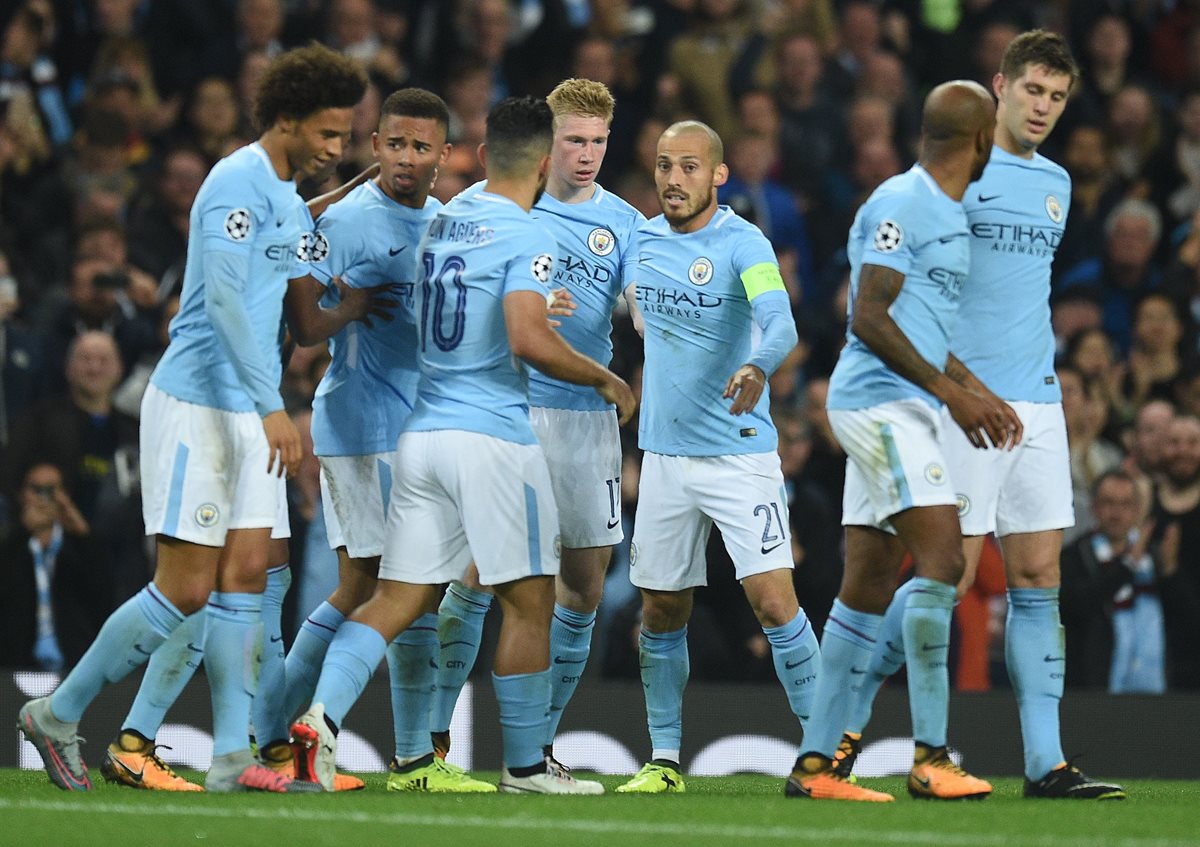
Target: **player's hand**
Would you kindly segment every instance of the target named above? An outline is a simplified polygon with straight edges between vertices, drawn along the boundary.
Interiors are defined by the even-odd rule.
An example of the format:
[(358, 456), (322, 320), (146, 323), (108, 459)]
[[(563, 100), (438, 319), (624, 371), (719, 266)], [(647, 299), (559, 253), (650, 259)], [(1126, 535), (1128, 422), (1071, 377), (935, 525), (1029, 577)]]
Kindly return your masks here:
[(622, 426), (630, 420), (636, 407), (636, 400), (630, 386), (618, 376), (609, 372), (609, 378), (595, 389), (605, 401), (616, 405), (619, 423)]
[(569, 290), (564, 286), (551, 291), (547, 296), (547, 314), (549, 318), (549, 322), (552, 327), (557, 327), (561, 325), (560, 321), (553, 320), (553, 316), (568, 317), (573, 314), (577, 306)]
[(361, 321), (369, 328), (373, 328), (372, 319), (388, 322), (394, 320), (394, 311), (399, 305), (399, 301), (393, 298), (399, 293), (400, 287), (398, 283), (390, 283), (364, 288), (356, 288), (348, 285), (339, 277), (333, 277), (333, 282), (339, 294), (340, 301), (337, 307), (347, 317), (348, 321)]
[(290, 479), (295, 476), (302, 458), (302, 444), (299, 432), (285, 411), (279, 410), (266, 415), (262, 421), (269, 448), (268, 474), (274, 473), (278, 477), (285, 475)]
[(1023, 432), (1023, 425), (1014, 410), (1008, 405), (994, 396), (987, 397), (961, 388), (947, 399), (947, 408), (954, 420), (964, 432), (972, 445), (978, 449), (988, 449), (989, 443), (998, 448), (1013, 448), (1020, 442)]
[(724, 399), (734, 398), (730, 410), (731, 415), (740, 415), (753, 409), (761, 396), (766, 384), (766, 376), (762, 369), (754, 365), (747, 364), (740, 367), (728, 381), (723, 394)]

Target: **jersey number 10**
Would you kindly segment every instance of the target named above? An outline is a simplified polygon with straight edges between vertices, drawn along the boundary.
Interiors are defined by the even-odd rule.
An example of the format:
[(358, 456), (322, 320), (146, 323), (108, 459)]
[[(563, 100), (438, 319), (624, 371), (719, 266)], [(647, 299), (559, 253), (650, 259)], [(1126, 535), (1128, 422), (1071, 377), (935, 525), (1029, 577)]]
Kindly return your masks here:
[[(453, 351), (463, 340), (465, 329), (465, 316), (467, 288), (461, 280), (466, 267), (465, 260), (456, 255), (447, 256), (435, 276), (434, 254), (427, 252), (423, 254), (424, 273), (422, 282), (421, 335), (421, 351), (426, 351), (430, 336), (437, 348), (445, 352)], [(450, 286), (454, 288), (453, 315), (448, 334), (446, 330), (447, 318), (445, 314)]]

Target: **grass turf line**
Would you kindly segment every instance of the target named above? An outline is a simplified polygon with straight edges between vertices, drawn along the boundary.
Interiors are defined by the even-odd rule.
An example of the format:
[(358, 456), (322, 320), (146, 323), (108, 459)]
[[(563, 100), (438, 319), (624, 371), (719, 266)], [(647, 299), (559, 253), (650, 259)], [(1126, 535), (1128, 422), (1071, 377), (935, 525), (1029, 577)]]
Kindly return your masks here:
[[(90, 794), (71, 794), (54, 789), (41, 772), (0, 769), (0, 845), (73, 845), (252, 844), (394, 846), (400, 841), (426, 845), (487, 843), (488, 847), (639, 844), (756, 845), (796, 844), (799, 840), (837, 844), (934, 844), (949, 847), (1181, 847), (1200, 843), (1200, 782), (1134, 781), (1126, 785), (1132, 799), (1124, 802), (1030, 801), (1020, 798), (1020, 779), (995, 779), (996, 795), (982, 803), (918, 803), (906, 797), (903, 779), (872, 779), (865, 782), (897, 795), (897, 803), (881, 806), (784, 799), (781, 780), (755, 775), (688, 779), (686, 795), (577, 797), (409, 795), (384, 792), (385, 774), (366, 774), (367, 791), (326, 796), (186, 795), (137, 791), (101, 784)], [(599, 777), (610, 791), (623, 777)]]

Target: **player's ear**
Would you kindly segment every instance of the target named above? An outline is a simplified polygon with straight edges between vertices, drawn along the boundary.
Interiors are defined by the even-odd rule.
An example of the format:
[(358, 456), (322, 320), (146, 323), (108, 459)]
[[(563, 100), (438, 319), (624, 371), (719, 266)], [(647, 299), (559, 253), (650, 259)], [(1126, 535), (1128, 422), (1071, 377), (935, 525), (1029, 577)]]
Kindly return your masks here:
[(371, 136), (373, 152), (377, 159), (380, 153), (379, 142), (379, 132), (372, 132)]
[(286, 116), (279, 116), (276, 121), (276, 127), (281, 134), (288, 135), (294, 133), (299, 122), (294, 118)]
[(714, 171), (713, 186), (718, 188), (727, 182), (729, 175), (729, 169), (725, 163), (719, 163)]
[(486, 171), (487, 163), (486, 143), (481, 143), (477, 149), (477, 157), (481, 165)]
[(443, 146), (437, 163), (439, 167), (446, 164), (454, 146), (449, 143), (445, 143)]
[(992, 82), (992, 88), (997, 100), (1003, 100), (1003, 93), (1007, 86), (1007, 79), (1002, 73), (998, 72), (994, 75)]

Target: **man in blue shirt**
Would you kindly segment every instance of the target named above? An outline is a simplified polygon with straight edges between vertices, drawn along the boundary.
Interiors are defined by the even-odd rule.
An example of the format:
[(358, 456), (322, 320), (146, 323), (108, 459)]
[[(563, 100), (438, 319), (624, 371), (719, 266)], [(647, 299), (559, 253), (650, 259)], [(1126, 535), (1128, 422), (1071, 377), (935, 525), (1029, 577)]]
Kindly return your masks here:
[(845, 724), (850, 691), (859, 684), (889, 602), (904, 548), (913, 556), (916, 578), (903, 618), (909, 662), (910, 695), (916, 750), (908, 788), (916, 797), (986, 797), (992, 786), (958, 769), (947, 755), (948, 651), (954, 589), (964, 569), (954, 487), (938, 444), (939, 406), (944, 403), (973, 446), (1006, 445), (1020, 434), (1016, 414), (992, 395), (973, 393), (944, 371), (961, 290), (968, 283), (969, 237), (962, 199), (969, 183), (980, 176), (990, 154), (995, 112), (990, 95), (976, 83), (957, 81), (937, 86), (925, 102), (921, 159), (911, 170), (885, 181), (860, 208), (849, 233), (848, 252), (851, 264), (851, 307), (847, 341), (831, 378), (828, 402), (830, 425), (848, 457), (843, 509), (847, 553), (843, 581), (824, 630), (822, 673), (803, 749), (785, 789), (788, 796), (882, 802), (894, 797), (854, 784), (834, 770), (832, 760)]
[[(960, 597), (973, 582), (986, 534), (999, 536), (1006, 567), (1008, 613), (1005, 630), (1006, 662), (1018, 701), (1025, 751), (1026, 796), (1106, 800), (1125, 796), (1120, 787), (1090, 779), (1063, 759), (1057, 710), (1064, 688), (1063, 632), (1059, 618), (1059, 562), (1064, 528), (1074, 525), (1068, 446), (1060, 392), (1054, 369), (1055, 343), (1049, 308), (1051, 265), (1065, 226), (1071, 198), (1071, 180), (1064, 169), (1036, 152), (1063, 112), (1079, 71), (1062, 36), (1034, 29), (1011, 41), (993, 83), (999, 103), (991, 159), (963, 201), (970, 230), (971, 271), (959, 303), (958, 325), (950, 340), (954, 356), (989, 388), (1012, 405), (1024, 424), (1023, 440), (1013, 451), (975, 450), (943, 413), (942, 446), (953, 473), (964, 540), (965, 570), (957, 590)], [(843, 774), (850, 773), (879, 686), (904, 663), (903, 611), (915, 583), (902, 585), (889, 607), (841, 744)]]
[(337, 163), (349, 134), (351, 109), (365, 90), (365, 76), (352, 61), (316, 44), (284, 54), (264, 73), (254, 115), (263, 131), (258, 141), (226, 157), (210, 172), (195, 201), (180, 312), (171, 325), (171, 343), (153, 375), (142, 408), (142, 483), (146, 532), (157, 534), (158, 552), (155, 580), (111, 616), (88, 652), (51, 696), (30, 701), (21, 709), (20, 727), (42, 756), (52, 782), (66, 790), (90, 790), (91, 783), (78, 749), (77, 720), (102, 687), (142, 664), (185, 618), (209, 604), (206, 646), (214, 712), (214, 757), (206, 785), (213, 791), (267, 790), (280, 792), (305, 788), (256, 763), (246, 743), (251, 697), (245, 679), (253, 679), (270, 534), (278, 518), (286, 474), (293, 473), (301, 457), (300, 437), (284, 410), (279, 391), (281, 364), (279, 336), (284, 289), (296, 273), (297, 247), (307, 217), (292, 178), (323, 176)]
[[(622, 539), (620, 504), (621, 446), (615, 409), (592, 390), (533, 371), (530, 375), (531, 422), (547, 459), (559, 516), (562, 552), (551, 631), (552, 664), (551, 713), (543, 748), (554, 765), (552, 744), (565, 706), (576, 689), (590, 654), (591, 638), (612, 546)], [(605, 85), (590, 80), (567, 79), (546, 97), (556, 121), (546, 190), (531, 212), (555, 238), (558, 254), (551, 285), (569, 291), (574, 310), (557, 329), (573, 348), (605, 365), (612, 359), (612, 311), (623, 292), (632, 301), (632, 289), (627, 289), (635, 262), (634, 235), (644, 216), (594, 181), (604, 160), (615, 101)], [(450, 747), (449, 728), (456, 701), (477, 656), (485, 614), (493, 599), (471, 570), (464, 582), (452, 584), (441, 604), (438, 629), (443, 644), (431, 725), (435, 749), (444, 756)]]
[(420, 377), (415, 405), (397, 447), (397, 461), (405, 470), (393, 489), (376, 593), (341, 625), (327, 653), (310, 709), (291, 727), (300, 773), (332, 791), (337, 731), (392, 639), (414, 624), (436, 598), (439, 584), (462, 577), (473, 558), (482, 584), (493, 587), (505, 612), (493, 679), (498, 703), (505, 756), (500, 790), (515, 793), (602, 793), (600, 783), (577, 781), (561, 770), (548, 770), (542, 750), (550, 699), (549, 636), (557, 564), (557, 522), (548, 470), (529, 420), (527, 363), (555, 378), (592, 387), (627, 420), (633, 413), (630, 387), (604, 367), (573, 350), (550, 325), (545, 309), (554, 262), (554, 238), (528, 214), (546, 186), (553, 116), (543, 100), (509, 98), (490, 111), (481, 157), (489, 174), (481, 190), (462, 195), (440, 210), (420, 246), (422, 274), (415, 296)]
[(767, 380), (797, 343), (797, 334), (773, 248), (760, 230), (717, 202), (717, 189), (728, 177), (721, 138), (703, 122), (685, 121), (670, 126), (658, 140), (654, 177), (663, 214), (645, 223), (638, 232), (636, 283), (646, 346), (639, 442), (644, 452), (630, 574), (642, 597), (640, 661), (652, 747), (650, 762), (617, 790), (623, 793), (656, 793), (685, 791), (680, 766), (683, 691), (690, 671), (686, 637), (695, 587), (707, 584), (706, 543), (714, 521), (720, 528), (736, 574), (772, 648), (775, 667), (794, 714), (802, 724), (807, 721), (819, 663), (817, 640), (794, 594), (792, 549), (776, 431), (770, 416)]

